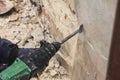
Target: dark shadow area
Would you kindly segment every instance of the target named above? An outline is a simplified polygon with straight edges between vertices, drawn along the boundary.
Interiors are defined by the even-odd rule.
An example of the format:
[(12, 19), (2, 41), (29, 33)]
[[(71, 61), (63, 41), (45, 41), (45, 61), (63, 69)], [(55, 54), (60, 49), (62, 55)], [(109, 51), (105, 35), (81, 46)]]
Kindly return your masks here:
[(14, 6), (11, 10), (5, 13), (0, 15), (1, 18), (7, 17), (13, 14), (13, 13), (17, 13), (16, 7), (15, 9)]
[(115, 23), (114, 21), (114, 25), (113, 29), (114, 27), (113, 33), (111, 46), (110, 51), (109, 61), (107, 73), (106, 78), (106, 80), (120, 80), (120, 0), (118, 0), (117, 8), (116, 12)]

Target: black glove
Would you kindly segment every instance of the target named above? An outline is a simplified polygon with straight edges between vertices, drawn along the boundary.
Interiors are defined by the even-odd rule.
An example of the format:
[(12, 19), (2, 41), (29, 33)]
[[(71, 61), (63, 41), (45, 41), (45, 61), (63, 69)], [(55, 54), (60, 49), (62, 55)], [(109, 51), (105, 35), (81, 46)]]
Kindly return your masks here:
[(18, 55), (18, 53), (19, 49), (17, 45), (9, 41), (10, 40), (2, 39), (0, 37), (0, 68), (1, 66), (0, 71), (2, 71), (6, 66), (3, 65), (8, 65), (8, 66), (12, 64)]

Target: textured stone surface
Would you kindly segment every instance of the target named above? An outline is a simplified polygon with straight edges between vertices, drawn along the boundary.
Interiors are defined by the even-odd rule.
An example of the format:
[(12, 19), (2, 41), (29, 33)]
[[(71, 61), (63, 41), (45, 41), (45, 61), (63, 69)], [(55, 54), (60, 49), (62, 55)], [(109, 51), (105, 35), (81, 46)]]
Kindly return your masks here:
[(5, 13), (11, 10), (14, 6), (12, 2), (13, 1), (5, 0), (0, 0), (0, 15)]
[[(46, 13), (49, 19), (51, 24), (50, 29), (50, 33), (54, 35), (52, 36), (55, 36), (55, 40), (58, 41), (60, 41), (75, 30), (79, 28), (77, 25), (77, 21), (76, 14), (74, 14), (71, 10), (69, 5), (71, 5), (66, 2), (68, 1), (60, 0), (44, 0), (42, 1), (45, 7)], [(73, 44), (76, 44), (76, 40), (77, 40), (76, 36), (74, 37), (63, 46), (61, 50), (61, 54), (70, 66), (72, 66), (72, 61), (74, 54), (72, 52), (73, 48)]]
[(97, 0), (76, 0), (75, 3), (76, 11), (77, 9), (78, 19), (79, 23), (83, 23), (84, 24), (85, 32), (83, 35), (85, 37), (81, 38), (81, 36), (78, 41), (78, 52), (80, 53), (77, 53), (74, 62), (73, 75), (72, 80), (105, 80), (107, 67), (110, 46), (112, 33), (114, 21), (116, 6), (117, 0)]

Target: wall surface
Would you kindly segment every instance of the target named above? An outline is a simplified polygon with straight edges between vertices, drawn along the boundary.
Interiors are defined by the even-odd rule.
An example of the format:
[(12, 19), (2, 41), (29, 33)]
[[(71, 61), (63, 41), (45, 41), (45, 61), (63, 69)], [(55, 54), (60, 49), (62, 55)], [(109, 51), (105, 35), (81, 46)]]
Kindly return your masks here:
[[(45, 13), (44, 13), (47, 17), (47, 18), (49, 21), (50, 27), (49, 25), (50, 29), (50, 32), (54, 38), (55, 41), (60, 41), (73, 32), (80, 27), (77, 26), (78, 22), (76, 17), (76, 13), (74, 8), (74, 4), (72, 0), (41, 0), (42, 4), (43, 2)], [(75, 53), (77, 53), (77, 41), (78, 37), (76, 36), (74, 36), (74, 37), (64, 44), (62, 46), (60, 50), (56, 56), (61, 65), (63, 66), (71, 73), (72, 70), (71, 69), (73, 65), (73, 62)]]
[(77, 29), (80, 24), (83, 24), (84, 26), (84, 32), (76, 36), (63, 45), (60, 51), (56, 56), (60, 62), (69, 72), (72, 79), (73, 80), (105, 80), (107, 67), (109, 54), (109, 50), (110, 46), (112, 33), (114, 21), (117, 0), (43, 0), (42, 2), (44, 5), (45, 10), (45, 14), (49, 20), (50, 22), (50, 33), (55, 37), (53, 38), (57, 41), (63, 40), (62, 39), (71, 33), (76, 29)]
[(112, 34), (114, 21), (117, 0), (74, 0), (76, 9), (77, 10), (78, 22), (79, 24), (83, 23), (84, 25), (85, 30), (83, 34), (79, 36), (83, 36), (84, 37), (79, 37), (78, 44), (78, 48), (79, 48), (78, 52), (75, 56), (73, 71), (73, 74), (72, 79), (75, 80), (105, 80), (107, 67), (110, 46)]

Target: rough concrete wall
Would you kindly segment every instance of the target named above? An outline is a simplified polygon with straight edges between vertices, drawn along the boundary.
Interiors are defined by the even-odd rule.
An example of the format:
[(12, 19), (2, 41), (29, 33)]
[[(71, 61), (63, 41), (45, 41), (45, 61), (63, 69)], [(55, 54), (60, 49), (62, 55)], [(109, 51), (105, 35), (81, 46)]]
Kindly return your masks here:
[[(71, 5), (72, 7), (73, 5), (74, 4), (70, 2), (73, 0), (70, 1), (64, 0), (43, 0), (42, 3), (43, 3), (45, 7), (44, 7), (46, 12), (45, 12), (48, 17), (49, 20), (51, 25), (50, 28), (51, 35), (52, 33), (56, 41), (60, 41), (76, 29), (78, 28), (77, 25), (77, 20), (75, 12), (75, 10), (73, 10), (73, 7), (71, 9)], [(73, 52), (73, 51), (75, 47), (74, 45), (76, 45), (77, 40), (75, 37), (63, 45), (59, 53), (57, 56), (58, 58), (58, 55), (61, 56), (61, 58), (59, 57), (61, 59), (59, 59), (62, 65), (67, 69), (71, 67), (72, 67), (72, 62), (74, 55), (74, 53), (77, 51)]]
[(75, 57), (73, 71), (73, 75), (72, 79), (75, 80), (105, 80), (107, 66), (109, 54), (109, 50), (111, 41), (112, 31), (114, 22), (114, 18), (115, 14), (117, 0), (74, 0), (76, 9), (77, 10), (78, 18), (79, 23), (84, 23), (85, 33), (81, 35), (83, 36), (82, 38), (80, 37), (78, 41), (78, 46), (79, 50)]
[[(83, 32), (85, 33), (80, 34), (69, 41), (63, 45), (60, 51), (56, 57), (58, 57), (58, 58), (63, 66), (70, 71), (72, 80), (104, 80), (105, 78), (106, 71), (107, 67), (109, 52), (109, 51), (111, 40), (112, 31), (113, 27), (115, 12), (117, 0), (92, 0), (43, 0), (42, 3), (44, 4), (45, 8), (45, 14), (47, 15), (51, 25), (50, 27), (51, 33), (54, 37), (56, 41), (60, 41), (61, 40), (66, 36), (72, 32), (77, 28), (79, 24), (84, 24), (85, 31)], [(76, 11), (75, 11), (74, 6), (74, 2), (75, 4)], [(76, 17), (76, 13), (77, 11), (77, 19)]]

